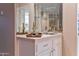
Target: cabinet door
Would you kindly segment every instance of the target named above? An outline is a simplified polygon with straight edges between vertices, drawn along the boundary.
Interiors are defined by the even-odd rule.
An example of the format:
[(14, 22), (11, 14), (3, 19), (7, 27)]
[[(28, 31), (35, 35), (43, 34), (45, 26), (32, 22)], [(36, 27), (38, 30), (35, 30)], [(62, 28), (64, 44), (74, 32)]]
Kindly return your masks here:
[(51, 55), (54, 56), (58, 56), (58, 52), (59, 54), (58, 50), (57, 45), (55, 48), (54, 46), (51, 52)]
[(41, 52), (43, 53), (38, 54), (38, 56), (51, 56), (50, 50), (46, 50), (46, 51)]
[(44, 51), (47, 51), (48, 49), (51, 50), (51, 46), (52, 44), (51, 40), (45, 40), (47, 41), (42, 41), (38, 43), (36, 47), (37, 47), (37, 54), (38, 54)]
[(62, 54), (62, 40), (59, 36), (59, 38), (55, 38), (52, 43), (52, 55), (55, 56), (61, 56)]
[(27, 39), (29, 40), (22, 38), (20, 39), (19, 40), (19, 56), (34, 56), (35, 55), (34, 48), (35, 50), (34, 42), (35, 41), (31, 40)]

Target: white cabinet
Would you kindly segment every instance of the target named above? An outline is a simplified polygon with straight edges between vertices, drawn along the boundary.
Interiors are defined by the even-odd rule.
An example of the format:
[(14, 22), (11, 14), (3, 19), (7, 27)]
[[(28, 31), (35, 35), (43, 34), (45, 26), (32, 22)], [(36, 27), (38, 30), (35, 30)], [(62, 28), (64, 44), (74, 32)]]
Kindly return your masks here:
[(23, 56), (61, 56), (62, 54), (62, 35), (61, 34), (59, 35), (54, 35), (43, 38), (38, 38), (40, 39), (37, 38), (33, 38), (35, 39), (32, 38), (27, 39), (29, 38), (22, 38), (22, 35), (21, 37), (17, 37), (18, 43), (18, 55)]

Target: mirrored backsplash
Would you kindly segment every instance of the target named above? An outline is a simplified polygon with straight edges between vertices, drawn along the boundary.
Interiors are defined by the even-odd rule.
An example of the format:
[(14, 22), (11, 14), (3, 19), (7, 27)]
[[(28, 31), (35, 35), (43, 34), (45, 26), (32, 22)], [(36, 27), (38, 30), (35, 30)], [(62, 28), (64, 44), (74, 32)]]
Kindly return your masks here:
[(28, 3), (25, 4), (21, 3), (23, 4), (20, 3), (18, 4), (16, 4), (16, 25), (17, 29), (16, 27), (16, 32), (26, 33), (27, 32), (55, 32), (56, 31), (61, 32), (62, 30), (62, 26), (63, 28), (62, 23), (62, 4), (60, 3), (33, 3), (35, 4), (31, 3), (27, 4)]

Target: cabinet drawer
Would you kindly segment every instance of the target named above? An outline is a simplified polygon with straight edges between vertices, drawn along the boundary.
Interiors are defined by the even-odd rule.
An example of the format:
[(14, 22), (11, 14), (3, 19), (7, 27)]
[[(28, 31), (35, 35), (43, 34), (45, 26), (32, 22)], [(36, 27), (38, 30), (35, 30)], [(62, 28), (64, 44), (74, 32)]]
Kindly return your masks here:
[(38, 43), (37, 46), (37, 53), (40, 53), (46, 50), (51, 48), (51, 41), (47, 40), (49, 41), (43, 41)]

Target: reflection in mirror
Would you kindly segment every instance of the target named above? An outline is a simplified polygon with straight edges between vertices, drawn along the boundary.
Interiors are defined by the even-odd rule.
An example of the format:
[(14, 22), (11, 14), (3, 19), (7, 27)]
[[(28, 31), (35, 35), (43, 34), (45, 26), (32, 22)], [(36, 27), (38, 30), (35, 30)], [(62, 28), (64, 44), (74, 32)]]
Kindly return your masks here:
[(29, 10), (27, 9), (22, 8), (18, 8), (17, 13), (18, 11), (18, 13), (17, 26), (17, 32), (20, 33), (24, 33), (29, 32)]
[(51, 32), (58, 31), (62, 31), (62, 4), (60, 3), (35, 3), (35, 17), (36, 27), (39, 27), (35, 30), (38, 32)]
[(25, 23), (24, 21), (25, 27), (25, 32), (29, 32), (29, 12), (26, 11), (25, 14)]

